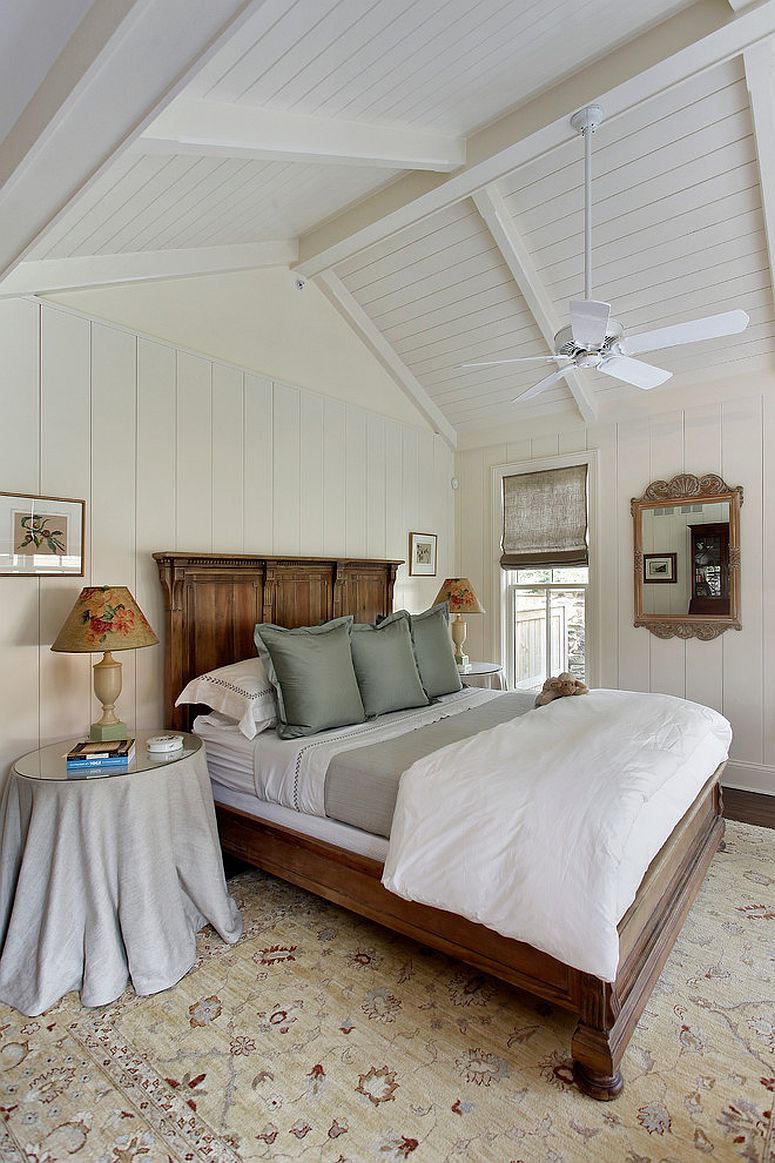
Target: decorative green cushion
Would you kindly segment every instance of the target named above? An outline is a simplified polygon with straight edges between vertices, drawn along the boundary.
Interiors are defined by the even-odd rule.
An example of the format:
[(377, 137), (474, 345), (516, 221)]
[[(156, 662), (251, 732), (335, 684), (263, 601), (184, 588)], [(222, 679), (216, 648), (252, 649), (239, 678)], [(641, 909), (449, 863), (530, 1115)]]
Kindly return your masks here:
[(354, 668), (366, 715), (371, 716), (427, 705), (429, 700), (423, 689), (419, 674), (412, 644), (409, 617), (405, 611), (400, 611), (384, 619), (377, 627), (361, 624), (353, 624), (351, 645)]
[(362, 722), (366, 717), (353, 666), (351, 647), (352, 616), (346, 616), (318, 626), (289, 629), (269, 624), (257, 624), (254, 634), (256, 645), (270, 680), (276, 688), (278, 704), (278, 735), (285, 739), (301, 737), (331, 728)]
[(410, 624), (414, 649), (422, 685), (430, 699), (458, 691), (463, 687), (454, 657), (454, 651), (448, 628), (448, 602), (443, 602), (420, 614), (410, 615)]

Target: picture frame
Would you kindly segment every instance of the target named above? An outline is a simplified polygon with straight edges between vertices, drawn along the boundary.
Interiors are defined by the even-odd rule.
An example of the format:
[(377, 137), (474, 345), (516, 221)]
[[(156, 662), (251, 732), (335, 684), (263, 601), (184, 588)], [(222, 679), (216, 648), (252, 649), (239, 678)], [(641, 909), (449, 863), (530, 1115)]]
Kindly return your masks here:
[(84, 576), (85, 514), (85, 500), (19, 493), (0, 492), (0, 576)]
[(437, 573), (437, 535), (429, 533), (409, 532), (409, 575), (414, 576), (420, 576), (435, 577)]
[(678, 582), (677, 559), (677, 553), (673, 552), (664, 553), (643, 553), (643, 584), (674, 584)]

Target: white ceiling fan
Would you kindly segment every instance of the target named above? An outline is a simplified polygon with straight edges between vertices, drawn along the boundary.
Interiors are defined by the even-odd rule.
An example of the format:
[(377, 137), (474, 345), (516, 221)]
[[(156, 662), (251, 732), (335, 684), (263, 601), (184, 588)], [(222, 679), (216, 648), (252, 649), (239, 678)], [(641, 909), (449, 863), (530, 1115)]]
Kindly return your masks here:
[(530, 362), (547, 362), (560, 364), (556, 371), (515, 397), (515, 401), (522, 402), (534, 397), (562, 379), (571, 370), (589, 368), (643, 390), (648, 390), (659, 386), (671, 378), (672, 373), (632, 357), (642, 353), (742, 332), (748, 326), (749, 317), (744, 310), (734, 310), (627, 337), (621, 323), (611, 317), (611, 304), (592, 299), (592, 205), (591, 192), (592, 136), (603, 119), (601, 106), (592, 105), (579, 110), (571, 119), (571, 124), (585, 139), (585, 220), (584, 224), (585, 280), (584, 300), (570, 301), (570, 325), (560, 330), (554, 337), (553, 355), (497, 359), (465, 363), (460, 367), (473, 368)]

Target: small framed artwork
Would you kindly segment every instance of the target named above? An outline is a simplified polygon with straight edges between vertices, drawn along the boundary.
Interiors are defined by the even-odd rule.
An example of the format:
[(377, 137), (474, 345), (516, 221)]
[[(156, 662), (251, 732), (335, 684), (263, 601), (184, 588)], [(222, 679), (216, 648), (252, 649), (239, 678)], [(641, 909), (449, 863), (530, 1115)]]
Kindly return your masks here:
[(409, 537), (409, 574), (417, 576), (436, 576), (437, 570), (437, 535), (424, 533), (410, 532)]
[(673, 552), (667, 553), (644, 553), (643, 558), (643, 583), (677, 583), (677, 554)]
[(7, 576), (84, 576), (85, 501), (74, 499), (24, 495), (0, 492), (0, 575)]

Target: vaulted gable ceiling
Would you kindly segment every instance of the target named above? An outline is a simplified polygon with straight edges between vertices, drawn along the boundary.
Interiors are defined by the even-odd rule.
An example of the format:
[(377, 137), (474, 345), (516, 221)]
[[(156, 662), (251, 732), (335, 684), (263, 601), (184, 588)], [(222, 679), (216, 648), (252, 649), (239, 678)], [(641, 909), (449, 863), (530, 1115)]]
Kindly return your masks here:
[[(446, 437), (544, 412), (574, 410), (591, 420), (634, 392), (591, 370), (575, 371), (536, 399), (514, 404), (513, 399), (547, 373), (542, 363), (472, 369), (466, 361), (546, 354), (583, 286), (583, 148), (567, 121), (575, 107), (600, 98), (607, 116), (594, 141), (594, 292), (632, 332), (737, 307), (749, 312), (751, 325), (740, 335), (661, 353), (656, 361), (681, 382), (741, 367), (772, 366), (775, 343), (770, 245), (775, 226), (775, 0), (750, 6), (743, 0), (530, 0), (394, 0), (220, 0), (219, 7), (202, 0), (180, 0), (123, 1), (124, 17), (108, 27), (99, 3), (88, 10), (0, 149), (0, 296), (285, 264), (301, 279), (314, 278), (404, 389)], [(119, 89), (134, 62), (136, 91), (130, 104)], [(70, 0), (72, 21), (88, 7)]]

